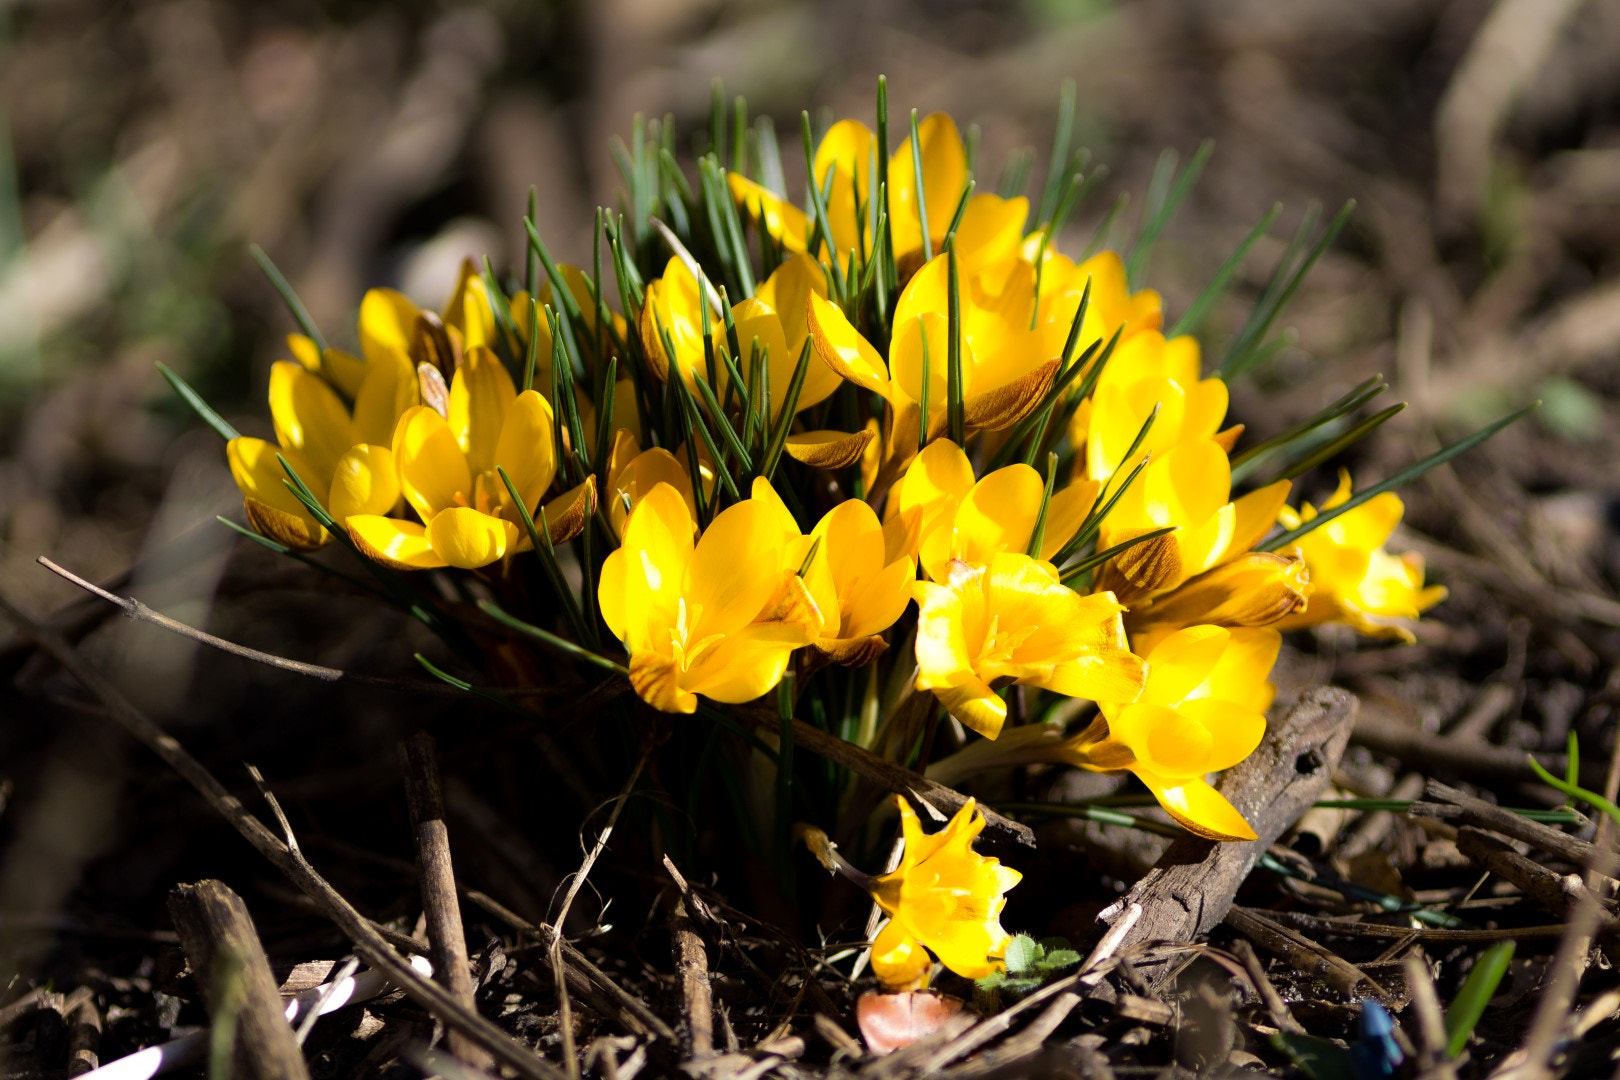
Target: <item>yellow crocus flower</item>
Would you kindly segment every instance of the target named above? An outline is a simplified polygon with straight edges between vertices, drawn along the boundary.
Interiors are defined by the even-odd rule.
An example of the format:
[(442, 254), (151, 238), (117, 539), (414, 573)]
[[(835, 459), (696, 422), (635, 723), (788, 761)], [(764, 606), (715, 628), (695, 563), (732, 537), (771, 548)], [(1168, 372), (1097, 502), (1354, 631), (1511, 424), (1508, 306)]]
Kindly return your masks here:
[[(916, 533), (921, 564), (930, 579), (944, 581), (954, 560), (980, 565), (999, 552), (1027, 553), (1039, 516), (1045, 485), (1037, 470), (1021, 463), (1007, 466), (975, 481), (972, 465), (964, 451), (949, 439), (937, 439), (920, 452), (889, 492), (886, 515), (904, 520), (908, 531)], [(1078, 532), (1095, 499), (1098, 485), (1084, 480), (1054, 492), (1048, 507), (1039, 558), (1049, 559)]]
[[(811, 169), (819, 185), (831, 184), (826, 210), (833, 241), (832, 257), (843, 267), (854, 252), (863, 266), (877, 251), (870, 206), (875, 154), (879, 151), (874, 133), (858, 120), (844, 119), (832, 125), (818, 146)], [(918, 123), (923, 173), (923, 193), (932, 252), (940, 251), (968, 178), (965, 146), (951, 117), (937, 112)], [(1028, 209), (1028, 199), (982, 194), (971, 197), (957, 231), (956, 243), (966, 269), (995, 265), (1018, 256)], [(887, 217), (902, 282), (924, 261), (921, 220), (911, 142), (909, 136), (889, 160)], [(732, 195), (746, 215), (790, 253), (805, 254), (813, 223), (805, 212), (768, 189), (736, 173), (727, 174)], [(827, 259), (824, 246), (817, 254)]]
[(923, 832), (919, 818), (904, 798), (896, 796), (904, 840), (901, 864), (892, 872), (870, 880), (870, 893), (889, 918), (872, 943), (872, 971), (888, 990), (925, 985), (932, 953), (949, 970), (967, 979), (981, 978), (998, 969), (1010, 937), (999, 922), (1008, 891), (1021, 880), (1021, 873), (973, 850), (974, 841), (986, 824), (973, 799), (968, 799), (944, 827), (931, 835)]
[[(784, 261), (750, 297), (731, 307), (740, 354), (731, 358), (746, 381), (751, 378), (751, 359), (756, 350), (764, 356), (770, 395), (769, 417), (774, 424), (780, 417), (807, 335), (807, 297), (826, 295), (826, 282), (820, 266), (804, 255)], [(720, 353), (731, 354), (728, 336), (718, 313), (711, 317), (711, 339), (717, 366), (711, 381), (702, 331), (704, 290), (682, 258), (671, 257), (661, 278), (648, 282), (639, 326), (643, 345), (658, 377), (667, 379), (672, 366), (695, 396), (699, 379), (707, 383), (722, 403), (731, 380)], [(801, 411), (825, 400), (842, 382), (838, 374), (812, 358), (795, 408)], [(675, 354), (671, 357), (665, 347), (666, 334)]]
[(660, 482), (645, 495), (627, 518), (622, 545), (605, 559), (597, 592), (603, 619), (629, 652), (630, 681), (643, 700), (663, 711), (692, 713), (699, 694), (719, 702), (740, 703), (755, 699), (775, 686), (785, 671), (791, 652), (822, 636), (822, 615), (795, 569), (783, 570), (808, 544), (766, 479), (756, 478), (750, 497), (721, 511), (694, 542), (695, 526), (687, 503), (674, 487)]
[[(1404, 514), (1404, 503), (1394, 492), (1385, 492), (1313, 530), (1298, 541), (1297, 547), (1309, 569), (1314, 588), (1305, 609), (1277, 624), (1284, 631), (1326, 622), (1342, 622), (1367, 635), (1410, 642), (1416, 640), (1409, 626), (1421, 613), (1446, 598), (1445, 586), (1424, 586), (1424, 563), (1417, 552), (1394, 556), (1383, 548)], [(1277, 519), (1287, 529), (1316, 518), (1318, 511), (1308, 502), (1296, 510), (1284, 506)], [(1353, 494), (1349, 473), (1341, 470), (1338, 489), (1322, 506), (1327, 511), (1346, 502)]]
[(278, 360), (271, 369), (269, 401), (276, 444), (248, 436), (230, 440), (226, 451), (232, 474), (243, 494), (246, 517), (258, 532), (296, 550), (309, 550), (327, 543), (328, 534), (286, 484), (287, 475), (277, 458), (279, 452), (332, 517), (340, 523), (353, 514), (387, 514), (398, 501), (400, 492), (389, 442), (393, 423), (401, 408), (415, 400), (415, 375), (403, 358), (386, 358), (362, 366), (353, 414), (328, 382), (299, 363)]
[(910, 599), (917, 564), (893, 530), (886, 531), (869, 504), (859, 499), (847, 499), (830, 510), (815, 527), (810, 538), (818, 544), (804, 581), (827, 622), (823, 633), (814, 643), (815, 648), (832, 660), (850, 666), (860, 666), (876, 658), (886, 646), (880, 635), (902, 615)]
[(1000, 553), (981, 566), (953, 560), (943, 583), (919, 582), (913, 585), (919, 611), (916, 645), (918, 690), (931, 690), (952, 715), (987, 738), (996, 738), (1006, 718), (1006, 706), (993, 687), (1017, 682), (1091, 700), (1132, 701), (1143, 683), (1143, 660), (1128, 651), (1118, 603), (1110, 592), (1081, 595), (1062, 584), (1051, 565), (1019, 553)]
[[(551, 404), (534, 389), (519, 393), (499, 359), (484, 345), (470, 347), (451, 380), (445, 414), (426, 404), (408, 410), (400, 419), (393, 437), (393, 455), (405, 499), (420, 517), (420, 523), (363, 513), (346, 522), (356, 545), (371, 558), (397, 569), (478, 568), (531, 546), (520, 513), (496, 470), (503, 467), (539, 525), (538, 508), (556, 473), (554, 421)], [(595, 507), (594, 476), (547, 504), (545, 519), (554, 542), (576, 536)]]
[(1146, 657), (1146, 682), (1139, 697), (1130, 702), (1102, 701), (1100, 715), (1085, 731), (1059, 745), (1051, 756), (1093, 771), (1131, 770), (1149, 789), (1160, 804), (1180, 825), (1203, 837), (1220, 840), (1253, 840), (1256, 835), (1240, 813), (1207, 782), (1206, 775), (1238, 764), (1257, 747), (1265, 731), (1265, 715), (1275, 691), (1267, 680), (1280, 646), (1280, 635), (1272, 629), (1232, 629), (1195, 625), (1172, 634), (1160, 641)]
[[(1200, 355), (1197, 340), (1186, 336), (1167, 340), (1157, 330), (1148, 330), (1121, 341), (1098, 379), (1093, 398), (1078, 409), (1069, 429), (1075, 446), (1085, 444), (1084, 473), (1093, 480), (1106, 480), (1120, 470), (1132, 467), (1144, 456), (1159, 454), (1184, 443), (1216, 439), (1228, 407), (1228, 387), (1220, 378), (1200, 379)], [(1133, 459), (1126, 461), (1126, 454), (1156, 405), (1159, 411)]]
[(695, 522), (697, 512), (691, 479), (682, 460), (667, 450), (657, 447), (641, 450), (634, 433), (622, 428), (615, 432), (607, 464), (608, 482), (607, 486), (608, 514), (615, 533), (622, 538), (626, 521), (634, 506), (659, 483), (669, 484), (679, 492)]

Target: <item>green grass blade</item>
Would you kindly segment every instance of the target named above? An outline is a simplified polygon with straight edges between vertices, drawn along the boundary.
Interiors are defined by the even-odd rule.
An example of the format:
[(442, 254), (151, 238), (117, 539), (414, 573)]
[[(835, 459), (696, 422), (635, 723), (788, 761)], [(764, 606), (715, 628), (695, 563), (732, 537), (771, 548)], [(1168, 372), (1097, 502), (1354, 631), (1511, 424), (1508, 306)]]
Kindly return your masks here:
[(1213, 140), (1205, 140), (1189, 158), (1186, 168), (1171, 186), (1168, 178), (1174, 175), (1176, 157), (1173, 151), (1166, 151), (1160, 162), (1161, 170), (1167, 165), (1162, 185), (1160, 169), (1156, 168), (1145, 209), (1145, 223), (1127, 258), (1127, 280), (1133, 289), (1138, 287), (1153, 246), (1199, 178), (1214, 149)]
[(1245, 326), (1233, 343), (1220, 367), (1220, 376), (1229, 381), (1251, 369), (1260, 361), (1267, 334), (1313, 267), (1341, 232), (1355, 208), (1355, 200), (1349, 200), (1337, 213), (1318, 240), (1295, 266), (1291, 264), (1296, 251), (1314, 223), (1314, 215), (1308, 212), (1302, 225)]
[(241, 437), (240, 433), (208, 404), (194, 388), (164, 363), (158, 360), (155, 365), (160, 373), (176, 392), (197, 415), (223, 438), (228, 441)]
[(251, 256), (278, 293), (304, 335), (312, 340), (323, 354), (328, 347), (326, 341), (314, 323), (307, 309), (298, 297), (290, 284), (261, 246), (253, 244), (248, 248)]
[(1282, 473), (1280, 478), (1292, 480), (1328, 461), (1404, 410), (1407, 403), (1398, 402), (1361, 421), (1300, 461), (1290, 466)]
[(1140, 544), (1168, 534), (1175, 531), (1176, 526), (1168, 526), (1147, 532), (1089, 556), (1061, 572), (1061, 579), (1064, 584), (1068, 584), (1114, 557)]
[(1196, 333), (1216, 301), (1223, 295), (1232, 276), (1261, 237), (1267, 234), (1284, 207), (1280, 202), (1274, 204), (1220, 266), (1208, 284), (1168, 332), (1167, 337)]
[(1037, 227), (1045, 226), (1054, 218), (1061, 195), (1061, 190), (1070, 160), (1070, 145), (1075, 117), (1076, 83), (1071, 77), (1063, 81), (1060, 96), (1059, 108), (1046, 176), (1034, 221)]
[(1507, 973), (1517, 943), (1509, 940), (1494, 944), (1480, 956), (1447, 1012), (1445, 1018), (1448, 1057), (1455, 1058), (1461, 1054), (1490, 1001)]
[(598, 668), (628, 677), (629, 671), (625, 666), (557, 635), (526, 622), (508, 613), (493, 601), (486, 598), (477, 602), (478, 608), (501, 624), (541, 641), (554, 649)]
[(911, 146), (917, 211), (921, 234), (923, 257), (925, 263), (933, 257), (933, 252), (924, 187), (925, 176), (922, 161), (917, 109), (912, 109), (910, 116)]
[(1338, 506), (1322, 511), (1313, 519), (1256, 546), (1259, 551), (1274, 551), (1286, 547), (1327, 522), (1364, 504), (1384, 492), (1393, 490), (1418, 478), (1431, 469), (1450, 461), (1481, 443), (1539, 406), (1538, 400), (1419, 461), (1390, 477), (1356, 494)]

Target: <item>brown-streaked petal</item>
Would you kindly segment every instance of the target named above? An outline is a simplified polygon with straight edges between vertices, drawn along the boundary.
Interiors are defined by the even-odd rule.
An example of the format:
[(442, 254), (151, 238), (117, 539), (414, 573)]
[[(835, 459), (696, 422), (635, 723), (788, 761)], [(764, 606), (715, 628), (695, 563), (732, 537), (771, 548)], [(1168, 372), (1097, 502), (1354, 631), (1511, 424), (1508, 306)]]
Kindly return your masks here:
[(816, 430), (788, 436), (784, 449), (794, 459), (815, 468), (832, 470), (846, 467), (858, 462), (875, 435), (875, 430), (868, 429), (852, 433), (831, 430)]
[(968, 399), (964, 404), (964, 424), (970, 428), (988, 430), (1005, 430), (1029, 416), (1043, 401), (1061, 365), (1061, 360), (1054, 358), (1017, 379)]

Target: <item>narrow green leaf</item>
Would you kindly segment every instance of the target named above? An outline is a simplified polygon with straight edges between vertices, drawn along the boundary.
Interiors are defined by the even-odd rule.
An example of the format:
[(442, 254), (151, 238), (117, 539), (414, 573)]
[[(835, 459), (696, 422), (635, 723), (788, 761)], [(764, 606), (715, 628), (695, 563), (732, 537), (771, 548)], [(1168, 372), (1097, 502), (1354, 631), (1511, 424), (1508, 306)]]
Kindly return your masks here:
[(286, 278), (279, 270), (262, 247), (257, 244), (250, 244), (249, 253), (278, 293), (304, 335), (312, 340), (323, 354), (328, 346), (309, 313)]
[(486, 598), (478, 600), (477, 605), (484, 613), (504, 625), (536, 639), (558, 651), (596, 667), (627, 677), (630, 672), (623, 665), (541, 628), (526, 622), (508, 613), (493, 601)]
[[(837, 250), (830, 224), (825, 199), (814, 174), (814, 149), (810, 116), (807, 110), (801, 113), (802, 125), (802, 138), (806, 164), (807, 188), (813, 204), (815, 235), (825, 245), (833, 278), (833, 291), (840, 305), (848, 305), (848, 292), (842, 269), (836, 254)], [(813, 240), (810, 247), (812, 253), (818, 250), (817, 241)], [(833, 171), (829, 169), (829, 180), (833, 175)]]
[(1062, 194), (1061, 187), (1068, 172), (1070, 156), (1070, 143), (1074, 123), (1076, 99), (1076, 84), (1072, 78), (1066, 78), (1062, 84), (1058, 113), (1045, 181), (1043, 185), (1035, 221), (1037, 227), (1045, 226), (1054, 218)]
[(1275, 203), (1222, 264), (1200, 294), (1165, 335), (1172, 338), (1180, 335), (1196, 333), (1216, 301), (1223, 295), (1232, 276), (1258, 240), (1269, 232), (1270, 228), (1283, 209), (1281, 202)]
[[(1025, 191), (1033, 164), (1034, 154), (1031, 149), (1024, 148), (1015, 152), (1007, 161), (998, 180), (997, 193), (1002, 199), (1011, 199), (1020, 195)], [(1031, 220), (1028, 224), (1031, 229), (1039, 227), (1039, 220)]]
[(1310, 271), (1343, 229), (1355, 207), (1355, 201), (1346, 202), (1329, 224), (1319, 239), (1295, 266), (1293, 262), (1315, 222), (1314, 205), (1309, 211), (1244, 327), (1234, 341), (1220, 367), (1220, 376), (1230, 382), (1259, 362), (1267, 334)]
[[(796, 415), (797, 406), (808, 372), (813, 350), (813, 342), (807, 338), (802, 348), (782, 405), (780, 419), (776, 421), (763, 462), (761, 474), (768, 480), (772, 478)], [(768, 413), (770, 407), (767, 399), (766, 408)]]
[(1025, 552), (1029, 557), (1038, 559), (1043, 548), (1049, 507), (1057, 474), (1058, 454), (1052, 453), (1048, 455), (1045, 485), (1036, 521)]
[(1508, 940), (1494, 944), (1480, 956), (1447, 1012), (1445, 1018), (1448, 1057), (1455, 1058), (1462, 1053), (1485, 1010), (1508, 971), (1516, 946), (1514, 941)]
[(948, 251), (948, 381), (948, 425), (951, 439), (959, 446), (963, 446), (965, 431), (965, 408), (962, 363), (962, 323), (959, 274), (956, 251), (954, 245)]
[[(549, 533), (549, 527), (543, 528), (537, 526), (529, 509), (521, 497), (504, 466), (496, 465), (496, 471), (520, 517), (521, 522), (533, 549), (554, 589), (562, 601), (566, 617), (577, 638), (583, 641), (594, 641), (593, 627), (588, 629), (581, 609), (558, 563), (554, 545)], [(541, 506), (540, 510), (543, 520), (546, 512)]]
[(1521, 418), (1540, 405), (1537, 401), (1426, 457), (1392, 476), (1356, 494), (1338, 506), (1321, 511), (1315, 518), (1257, 545), (1257, 551), (1274, 551), (1287, 547), (1320, 526), (1362, 505), (1386, 491), (1393, 490), (1418, 478), (1431, 469), (1448, 462), (1483, 442), (1505, 427)]
[(1077, 263), (1083, 262), (1101, 250), (1110, 242), (1113, 229), (1117, 220), (1129, 204), (1130, 197), (1128, 192), (1122, 192), (1098, 226), (1086, 247), (1076, 259)]
[(1144, 533), (1099, 552), (1094, 553), (1062, 571), (1061, 582), (1067, 584), (1118, 555), (1140, 544), (1160, 537), (1175, 531), (1176, 526), (1167, 526)]
[(1331, 404), (1312, 416), (1267, 439), (1248, 447), (1231, 457), (1234, 485), (1240, 481), (1240, 469), (1275, 450), (1282, 448), (1340, 417), (1354, 412), (1389, 388), (1381, 375), (1373, 375)]
[(924, 187), (925, 178), (921, 150), (917, 109), (912, 109), (910, 116), (911, 144), (917, 211), (921, 234), (923, 257), (925, 263), (933, 257), (933, 252)]
[(1174, 175), (1177, 158), (1174, 151), (1166, 150), (1150, 183), (1148, 200), (1144, 208), (1144, 225), (1126, 260), (1127, 280), (1133, 288), (1138, 287), (1152, 248), (1161, 233), (1172, 219), (1201, 174), (1214, 149), (1213, 140), (1205, 140), (1194, 152), (1180, 176), (1171, 186), (1168, 178)]
[(1406, 403), (1398, 402), (1359, 422), (1299, 462), (1288, 467), (1281, 475), (1282, 479), (1294, 479), (1330, 460), (1349, 447), (1364, 438), (1374, 430), (1406, 409)]
[(230, 441), (241, 437), (240, 433), (208, 404), (194, 388), (162, 361), (157, 361), (155, 365), (160, 373), (176, 392), (196, 414), (225, 440)]
[(950, 222), (944, 241), (947, 247), (953, 247), (956, 233), (965, 215), (966, 209), (976, 187), (975, 180), (969, 179), (965, 185)]
[[(889, 123), (886, 76), (880, 75), (878, 79), (876, 110), (876, 140), (875, 153), (878, 183), (876, 189), (883, 208), (887, 208), (887, 192), (890, 188), (889, 165)], [(881, 297), (898, 290), (898, 272), (893, 243), (892, 221), (886, 221), (882, 232), (883, 244), (878, 256), (883, 260), (884, 280), (880, 292)]]

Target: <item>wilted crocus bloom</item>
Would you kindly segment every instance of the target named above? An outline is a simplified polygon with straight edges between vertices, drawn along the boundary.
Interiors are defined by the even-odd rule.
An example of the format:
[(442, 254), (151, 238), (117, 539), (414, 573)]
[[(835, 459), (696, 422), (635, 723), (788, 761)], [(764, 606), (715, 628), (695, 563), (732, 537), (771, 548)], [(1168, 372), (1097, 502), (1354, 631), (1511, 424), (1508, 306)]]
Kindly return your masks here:
[(685, 499), (671, 485), (659, 483), (637, 503), (625, 526), (622, 546), (606, 558), (597, 593), (603, 619), (629, 652), (630, 682), (645, 701), (663, 711), (692, 713), (699, 694), (724, 703), (750, 702), (775, 686), (785, 671), (791, 652), (814, 641), (823, 631), (822, 615), (795, 569), (784, 569), (808, 544), (766, 479), (756, 477), (750, 498), (722, 510), (694, 543), (695, 525)]
[(953, 716), (989, 739), (998, 736), (1006, 716), (1006, 704), (994, 687), (1017, 682), (1096, 701), (1135, 701), (1145, 677), (1142, 659), (1128, 651), (1120, 613), (1124, 610), (1107, 591), (1083, 596), (1062, 584), (1050, 564), (1016, 553), (1001, 553), (981, 567), (954, 560), (943, 583), (917, 582), (913, 589), (920, 608), (916, 641), (918, 690), (931, 690)]
[(1280, 645), (1280, 634), (1270, 629), (1228, 629), (1212, 626), (1196, 626), (1172, 633), (1148, 652), (1146, 682), (1139, 697), (1130, 702), (1100, 701), (1101, 714), (1084, 732), (1054, 747), (1051, 757), (1095, 771), (1130, 770), (1142, 781), (1176, 822), (1200, 836), (1222, 840), (1253, 840), (1256, 835), (1240, 813), (1208, 783), (1207, 775), (1236, 765), (1256, 749), (1265, 731), (1265, 715), (1275, 691), (1267, 679)]
[(970, 798), (940, 831), (925, 835), (917, 816), (905, 799), (896, 795), (904, 839), (903, 858), (897, 870), (872, 879), (869, 887), (875, 901), (890, 917), (872, 944), (872, 972), (889, 989), (913, 988), (926, 982), (930, 951), (949, 970), (965, 978), (979, 979), (997, 970), (1011, 936), (999, 924), (1006, 892), (1021, 880), (1021, 873), (973, 851), (973, 842), (987, 823)]
[(880, 635), (900, 617), (910, 600), (916, 560), (898, 544), (899, 532), (885, 529), (870, 506), (861, 499), (847, 499), (823, 516), (810, 536), (817, 547), (803, 578), (827, 622), (822, 635), (814, 642), (815, 648), (836, 662), (856, 667), (875, 659), (886, 646)]
[(403, 414), (394, 433), (393, 452), (403, 495), (422, 520), (416, 522), (367, 513), (349, 518), (347, 525), (355, 544), (370, 557), (397, 569), (425, 569), (450, 566), (473, 570), (531, 546), (519, 511), (497, 470), (503, 467), (538, 526), (544, 521), (555, 543), (576, 536), (595, 507), (594, 476), (547, 504), (543, 516), (538, 507), (556, 472), (553, 412), (548, 401), (533, 389), (519, 394), (499, 359), (484, 345), (469, 348), (450, 385), (444, 414), (425, 404)]
[[(906, 531), (917, 536), (921, 565), (936, 582), (947, 578), (952, 560), (983, 565), (999, 552), (1027, 553), (1036, 528), (1045, 491), (1044, 481), (1032, 467), (1020, 463), (998, 469), (975, 481), (971, 462), (961, 448), (946, 438), (932, 442), (911, 462), (889, 493), (886, 514), (904, 523)], [(1048, 504), (1040, 551), (1034, 554), (1043, 559), (1053, 557), (1077, 533), (1092, 505), (1099, 485), (1082, 480), (1054, 492)]]
[[(1448, 591), (1442, 586), (1424, 586), (1424, 563), (1417, 552), (1394, 556), (1383, 548), (1404, 514), (1404, 502), (1392, 492), (1385, 492), (1304, 535), (1296, 544), (1309, 570), (1313, 588), (1306, 608), (1277, 624), (1283, 631), (1325, 622), (1344, 622), (1364, 634), (1410, 642), (1416, 640), (1409, 626), (1421, 613), (1444, 599)], [(1319, 512), (1307, 502), (1297, 511), (1285, 506), (1278, 517), (1283, 526), (1290, 529), (1315, 518)], [(1346, 502), (1352, 494), (1349, 472), (1341, 472), (1338, 488), (1322, 507), (1327, 511)]]

